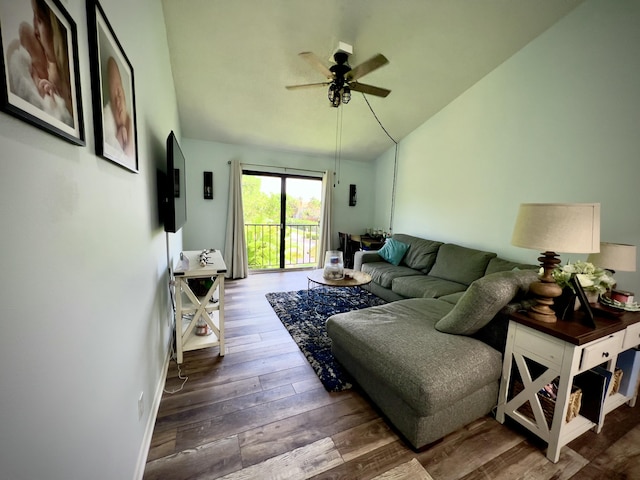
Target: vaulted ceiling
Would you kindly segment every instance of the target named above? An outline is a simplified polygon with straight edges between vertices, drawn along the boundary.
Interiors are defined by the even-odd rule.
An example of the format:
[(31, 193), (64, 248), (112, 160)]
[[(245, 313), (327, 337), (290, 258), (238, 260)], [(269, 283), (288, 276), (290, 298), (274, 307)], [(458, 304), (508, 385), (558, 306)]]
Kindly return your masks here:
[[(395, 140), (399, 141), (580, 4), (582, 0), (204, 0), (162, 0), (182, 133), (187, 138), (247, 145), (333, 156), (338, 144), (343, 158), (373, 160), (393, 145), (372, 113)], [(390, 63), (361, 78), (361, 82), (390, 89), (392, 94), (384, 98), (354, 92), (351, 102), (337, 109), (330, 106), (326, 87), (287, 91), (286, 85), (322, 82), (327, 79), (297, 55), (305, 50), (313, 52), (330, 66), (332, 56), (340, 41), (354, 46), (349, 62), (352, 68), (380, 52), (387, 57)]]

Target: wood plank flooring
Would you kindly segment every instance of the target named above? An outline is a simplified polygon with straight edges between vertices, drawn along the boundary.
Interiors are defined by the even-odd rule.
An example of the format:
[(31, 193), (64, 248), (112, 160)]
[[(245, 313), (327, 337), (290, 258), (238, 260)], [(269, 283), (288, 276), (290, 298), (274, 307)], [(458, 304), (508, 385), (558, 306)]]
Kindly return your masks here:
[[(266, 300), (265, 293), (307, 288), (306, 271), (251, 274), (248, 279), (226, 282), (225, 306), (227, 353), (221, 358), (217, 347), (186, 353), (181, 373), (189, 378), (179, 392), (163, 395), (155, 427), (144, 479), (176, 479), (404, 479), (464, 480), (479, 479), (640, 479), (640, 407), (622, 406), (607, 416), (604, 429), (600, 434), (588, 432), (562, 449), (560, 461), (554, 465), (544, 457), (545, 443), (513, 424), (500, 425), (492, 416), (484, 417), (447, 436), (440, 442), (417, 453), (408, 447), (365, 396), (356, 390), (334, 393), (326, 391)], [(176, 364), (171, 361), (165, 391), (178, 390), (182, 383)]]

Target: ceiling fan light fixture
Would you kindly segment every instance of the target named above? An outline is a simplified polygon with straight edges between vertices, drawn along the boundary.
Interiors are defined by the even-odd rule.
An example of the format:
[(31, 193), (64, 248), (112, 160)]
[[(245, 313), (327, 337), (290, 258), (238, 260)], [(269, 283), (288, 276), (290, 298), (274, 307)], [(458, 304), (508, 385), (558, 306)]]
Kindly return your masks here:
[(347, 85), (345, 85), (343, 89), (342, 98), (342, 103), (347, 104), (348, 104), (351, 99), (351, 90), (349, 86)]
[(333, 107), (337, 107), (340, 105), (341, 101), (341, 97), (340, 90), (336, 84), (332, 83), (329, 87), (328, 92), (328, 98), (331, 103)]
[[(348, 63), (349, 56), (352, 52), (352, 46), (345, 44), (333, 54), (335, 64), (328, 68), (320, 58), (311, 52), (302, 52), (298, 55), (310, 64), (314, 68), (324, 75), (328, 82), (285, 86), (289, 90), (311, 87), (329, 85), (327, 95), (332, 107), (339, 107), (341, 103), (350, 103), (352, 90), (380, 97), (385, 97), (391, 92), (389, 90), (357, 82), (358, 79), (387, 64), (388, 60), (383, 54), (378, 54), (352, 69)], [(353, 81), (353, 88), (348, 84)]]
[(330, 102), (333, 102), (336, 94), (336, 85), (332, 83), (332, 84), (329, 85), (328, 92), (328, 98)]

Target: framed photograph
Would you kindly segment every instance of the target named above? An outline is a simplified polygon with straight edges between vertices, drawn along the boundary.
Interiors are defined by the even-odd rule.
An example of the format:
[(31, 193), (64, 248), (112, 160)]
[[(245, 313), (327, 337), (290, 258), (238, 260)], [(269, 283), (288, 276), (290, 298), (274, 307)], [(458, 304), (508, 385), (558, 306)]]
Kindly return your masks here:
[(101, 156), (133, 172), (138, 173), (137, 135), (135, 101), (134, 71), (101, 6), (97, 0), (87, 0), (87, 11), (89, 43), (96, 154)]
[(596, 328), (596, 325), (594, 321), (594, 315), (585, 292), (578, 279), (575, 275), (572, 275), (570, 281), (571, 285), (572, 285), (577, 297), (580, 302), (580, 307), (584, 313), (584, 316), (581, 323), (591, 328)]
[(0, 109), (41, 129), (58, 136), (76, 145), (85, 145), (84, 122), (82, 111), (76, 25), (59, 0), (0, 0), (0, 44), (2, 48), (2, 79)]

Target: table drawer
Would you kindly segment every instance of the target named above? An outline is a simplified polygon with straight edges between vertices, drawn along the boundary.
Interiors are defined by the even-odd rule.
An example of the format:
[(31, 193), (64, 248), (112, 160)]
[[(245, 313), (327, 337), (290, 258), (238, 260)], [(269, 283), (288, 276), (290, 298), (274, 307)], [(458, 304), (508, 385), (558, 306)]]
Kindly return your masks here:
[(555, 365), (559, 368), (562, 364), (565, 346), (565, 342), (550, 336), (541, 333), (522, 325), (517, 325), (516, 334), (516, 341), (517, 349), (534, 355), (539, 358), (527, 354), (527, 358), (531, 358), (547, 366)]
[(630, 326), (626, 329), (626, 333), (624, 339), (622, 350), (627, 350), (640, 344), (640, 323), (637, 323)]
[(619, 331), (584, 348), (583, 351), (580, 366), (580, 371), (583, 371), (613, 359), (621, 350), (625, 334), (625, 331)]

